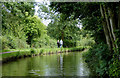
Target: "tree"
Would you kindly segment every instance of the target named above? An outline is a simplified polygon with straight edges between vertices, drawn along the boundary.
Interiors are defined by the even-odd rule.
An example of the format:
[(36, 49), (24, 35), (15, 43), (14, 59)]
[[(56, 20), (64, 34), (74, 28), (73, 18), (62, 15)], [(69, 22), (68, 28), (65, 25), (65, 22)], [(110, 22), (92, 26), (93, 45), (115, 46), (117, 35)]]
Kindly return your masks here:
[[(94, 54), (95, 52), (95, 57), (100, 58), (98, 61), (101, 63), (97, 63), (98, 65), (97, 69), (98, 69), (97, 73), (104, 75), (119, 76), (120, 76), (119, 73), (120, 73), (119, 66), (120, 64), (118, 58), (119, 60), (120, 50), (120, 33), (119, 35), (120, 31), (120, 2), (116, 2), (112, 3), (113, 2), (107, 3), (82, 3), (78, 2), (72, 3), (61, 3), (51, 2), (51, 3), (50, 7), (57, 12), (64, 14), (66, 14), (66, 18), (68, 18), (72, 15), (70, 14), (74, 15), (74, 19), (79, 18), (81, 21), (83, 25), (83, 29), (87, 30), (91, 30), (89, 31), (93, 32), (93, 37), (94, 37), (97, 44), (96, 46), (99, 45), (98, 48), (100, 51), (97, 52), (96, 48), (93, 47), (93, 50), (90, 50), (90, 52), (88, 56), (88, 57), (92, 58), (91, 57), (95, 59), (92, 54), (92, 53)], [(107, 58), (102, 57), (104, 56), (102, 52), (106, 51), (104, 52), (107, 53), (106, 49), (104, 48), (104, 44), (107, 44), (109, 51), (109, 55), (105, 55)], [(100, 56), (96, 56), (100, 54), (98, 53), (102, 53)], [(102, 72), (100, 71), (104, 71), (104, 73)], [(107, 66), (109, 68), (106, 68)], [(104, 51), (102, 48), (103, 47)], [(100, 62), (102, 61), (103, 63)], [(106, 61), (107, 63), (104, 62)], [(105, 65), (106, 67), (104, 67)], [(104, 63), (104, 66), (103, 65)], [(114, 70), (115, 69), (117, 70)], [(108, 70), (110, 71), (107, 71)]]
[(15, 35), (16, 36), (17, 36), (17, 32), (20, 31), (16, 29), (19, 28), (20, 28), (23, 22), (23, 21), (26, 17), (27, 16), (31, 16), (29, 15), (33, 16), (34, 14), (34, 10), (35, 12), (34, 7), (35, 3), (30, 2), (32, 3), (24, 2), (5, 2), (4, 4), (3, 2), (2, 9), (2, 30), (3, 28), (2, 34), (5, 35), (5, 31), (7, 30), (12, 31)]
[(102, 4), (100, 5), (101, 13), (102, 17), (104, 21), (103, 22), (103, 26), (106, 38), (106, 40), (110, 50), (114, 50), (111, 48), (116, 48), (117, 49), (118, 48), (118, 44), (115, 44), (115, 42), (118, 38), (119, 41), (119, 37), (117, 38), (115, 31), (118, 30), (120, 30), (118, 24), (119, 19), (118, 21), (119, 18), (117, 17), (119, 16), (117, 12), (118, 3), (109, 3), (107, 4)]
[(35, 3), (31, 2), (32, 3), (26, 2), (5, 2), (3, 3), (2, 4), (2, 15), (1, 13), (2, 17), (2, 39), (3, 49), (8, 49), (8, 48), (12, 49), (15, 48), (13, 49), (18, 48), (26, 48), (30, 46), (26, 43), (26, 35), (23, 29), (24, 27), (23, 23), (25, 22), (23, 21), (26, 17), (31, 16), (35, 15), (34, 14), (35, 9), (34, 11), (34, 9)]
[[(119, 30), (118, 28), (119, 26), (117, 21), (119, 21), (117, 17), (119, 16), (118, 11), (119, 3), (103, 3), (105, 4), (101, 3), (81, 3), (77, 2), (73, 3), (60, 3), (52, 2), (50, 6), (51, 7), (56, 11), (67, 15), (65, 16), (69, 18), (70, 15), (71, 17), (71, 14), (74, 14), (74, 18), (80, 18), (84, 24), (85, 25), (83, 25), (85, 29), (87, 28), (89, 30), (93, 30), (91, 31), (98, 29), (96, 30), (100, 32), (104, 28), (104, 34), (106, 38), (106, 41), (109, 47), (109, 51), (110, 49), (112, 53), (113, 47), (117, 48), (118, 45), (115, 44), (116, 39), (120, 39), (118, 38), (116, 38), (116, 36), (114, 32), (117, 28)], [(101, 10), (100, 6), (105, 6), (103, 7), (104, 9), (104, 10), (102, 14), (104, 14), (104, 20), (101, 19), (101, 12), (100, 8)], [(105, 24), (102, 24), (102, 25), (98, 22), (104, 22), (106, 23), (106, 27)], [(105, 30), (105, 26), (106, 28), (107, 26), (108, 32), (107, 34), (107, 30)], [(97, 20), (96, 21), (96, 24), (95, 23), (93, 19)], [(92, 19), (92, 21), (90, 22), (89, 18), (90, 19)], [(85, 21), (88, 20), (89, 20), (89, 22)], [(100, 27), (100, 25), (103, 26), (103, 27)], [(97, 23), (99, 25), (96, 25)], [(93, 27), (92, 28), (92, 29), (89, 28)], [(112, 17), (111, 15), (112, 13)], [(110, 19), (109, 17), (110, 15)], [(98, 38), (100, 38), (99, 36)], [(102, 17), (103, 19), (103, 16)], [(90, 25), (91, 24), (93, 25)]]
[(32, 47), (32, 43), (36, 41), (36, 38), (41, 37), (43, 37), (46, 32), (45, 28), (46, 30), (46, 27), (41, 21), (39, 17), (35, 16), (31, 17), (32, 16), (28, 17), (24, 20), (24, 32), (26, 33), (28, 45), (29, 43)]
[(58, 40), (59, 39), (60, 40), (61, 38), (64, 42), (64, 47), (67, 47), (65, 46), (71, 47), (76, 45), (68, 46), (68, 43), (68, 42), (75, 43), (76, 41), (77, 39), (78, 41), (79, 36), (78, 38), (80, 31), (80, 30), (77, 26), (78, 22), (77, 18), (76, 20), (72, 20), (72, 16), (68, 19), (65, 20), (64, 16), (66, 15), (60, 14), (56, 15), (56, 18), (54, 18), (54, 21), (53, 21), (49, 24), (47, 28), (48, 32), (48, 34), (49, 36), (54, 38)]

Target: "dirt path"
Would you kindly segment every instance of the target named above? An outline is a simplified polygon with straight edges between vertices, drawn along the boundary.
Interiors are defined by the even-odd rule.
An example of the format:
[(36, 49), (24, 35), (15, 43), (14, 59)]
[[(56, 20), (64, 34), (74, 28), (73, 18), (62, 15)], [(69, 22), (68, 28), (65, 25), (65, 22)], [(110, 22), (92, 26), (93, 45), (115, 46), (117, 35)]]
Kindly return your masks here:
[(4, 52), (0, 53), (0, 54), (4, 54), (9, 53), (16, 52), (18, 51), (7, 51), (9, 52)]

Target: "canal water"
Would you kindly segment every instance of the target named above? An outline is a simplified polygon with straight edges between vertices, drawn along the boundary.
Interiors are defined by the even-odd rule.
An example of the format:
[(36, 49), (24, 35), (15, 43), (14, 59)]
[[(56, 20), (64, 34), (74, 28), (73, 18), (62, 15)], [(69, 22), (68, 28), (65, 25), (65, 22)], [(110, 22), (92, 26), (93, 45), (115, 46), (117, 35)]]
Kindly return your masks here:
[(30, 57), (19, 59), (16, 61), (10, 62), (2, 65), (2, 76), (89, 76), (93, 73), (90, 72), (90, 70), (82, 57), (83, 52), (69, 52), (71, 53), (66, 53), (56, 54), (40, 56)]

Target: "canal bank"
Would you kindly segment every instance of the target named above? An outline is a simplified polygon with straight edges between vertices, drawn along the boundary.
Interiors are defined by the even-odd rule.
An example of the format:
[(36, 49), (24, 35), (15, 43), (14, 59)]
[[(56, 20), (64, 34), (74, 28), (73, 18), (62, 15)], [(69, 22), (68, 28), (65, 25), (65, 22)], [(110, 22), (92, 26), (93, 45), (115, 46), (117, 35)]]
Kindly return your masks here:
[(1, 59), (2, 63), (6, 63), (11, 61), (16, 60), (21, 58), (30, 57), (41, 55), (55, 54), (59, 53), (68, 52), (82, 51), (87, 48), (89, 47), (85, 47), (81, 46), (80, 47), (68, 48), (48, 48), (34, 49), (36, 48), (22, 50), (18, 50), (14, 51), (4, 52), (0, 55), (2, 55), (2, 61)]
[(65, 52), (56, 54), (52, 54), (45, 56), (44, 55), (42, 56), (30, 57), (18, 59), (18, 60), (7, 63), (4, 63), (2, 66), (2, 76), (91, 76), (91, 74), (92, 74), (90, 69), (89, 69), (82, 56), (85, 51), (84, 52), (82, 51), (78, 51), (76, 52)]

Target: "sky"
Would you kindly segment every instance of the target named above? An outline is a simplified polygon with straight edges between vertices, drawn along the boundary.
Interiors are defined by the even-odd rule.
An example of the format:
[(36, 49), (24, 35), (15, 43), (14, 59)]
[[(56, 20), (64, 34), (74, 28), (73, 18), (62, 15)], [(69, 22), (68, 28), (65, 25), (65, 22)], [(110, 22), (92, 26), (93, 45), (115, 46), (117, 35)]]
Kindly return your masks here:
[[(44, 19), (41, 21), (45, 24), (44, 25), (48, 26), (48, 24), (52, 21), (50, 19), (48, 20)], [(44, 3), (42, 2), (46, 1), (49, 6), (50, 2), (48, 0), (35, 0), (35, 2), (37, 2)], [(36, 15), (38, 15), (37, 10), (38, 10), (38, 6), (35, 6), (35, 11), (36, 9), (35, 14)]]

